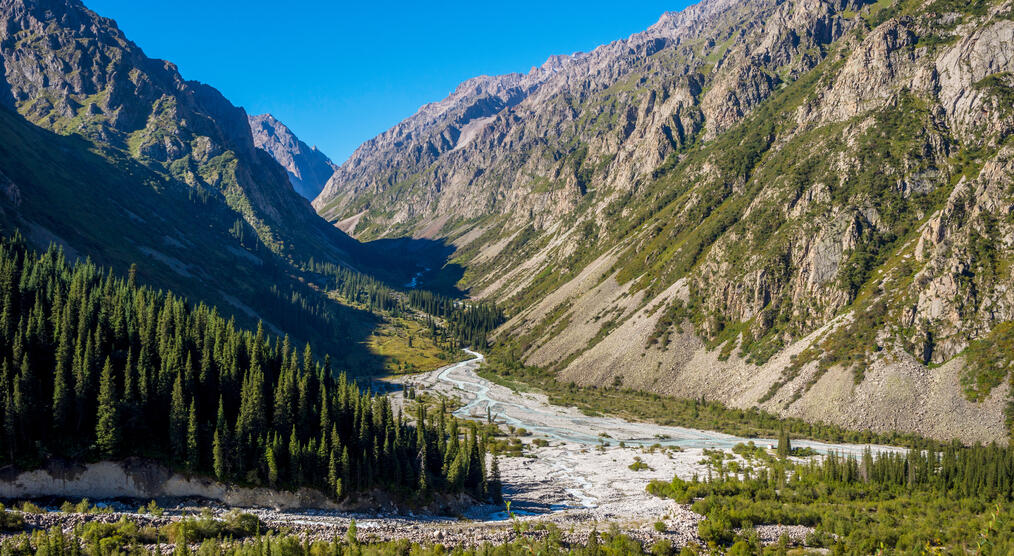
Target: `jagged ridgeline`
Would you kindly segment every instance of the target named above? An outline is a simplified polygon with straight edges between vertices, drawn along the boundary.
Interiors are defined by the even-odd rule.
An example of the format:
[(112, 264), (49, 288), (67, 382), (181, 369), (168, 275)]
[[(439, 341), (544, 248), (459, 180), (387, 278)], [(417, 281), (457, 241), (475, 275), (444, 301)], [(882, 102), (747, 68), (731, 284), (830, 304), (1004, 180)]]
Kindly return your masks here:
[(448, 490), (487, 495), (483, 440), (473, 427), (460, 433), (452, 419), (430, 419), (420, 410), (411, 427), (386, 398), (363, 391), (343, 376), (333, 377), (329, 357), (316, 358), (308, 345), (302, 352), (284, 339), (240, 328), (203, 303), (195, 305), (172, 293), (137, 285), (133, 274), (120, 278), (88, 261), (71, 264), (57, 248), (37, 255), (17, 236), (0, 242), (0, 376), (2, 396), (0, 462), (31, 468), (54, 456), (79, 461), (140, 456), (161, 461), (177, 469), (214, 476), (223, 481), (283, 487), (311, 486), (338, 498), (380, 487), (407, 495)]

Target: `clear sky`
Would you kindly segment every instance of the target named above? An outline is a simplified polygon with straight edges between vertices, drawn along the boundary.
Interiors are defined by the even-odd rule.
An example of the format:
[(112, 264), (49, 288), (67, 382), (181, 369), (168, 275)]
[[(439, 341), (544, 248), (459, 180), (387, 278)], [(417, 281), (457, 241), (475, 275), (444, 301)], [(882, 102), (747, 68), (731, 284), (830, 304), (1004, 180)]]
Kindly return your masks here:
[(667, 10), (679, 10), (694, 2), (687, 0), (582, 1), (524, 0), (503, 3), (478, 1), (424, 2), (289, 0), (83, 0), (91, 10), (116, 20), (122, 30), (150, 56), (174, 61), (185, 78), (209, 83), (251, 114), (271, 112), (310, 145), (314, 144), (339, 164), (360, 144), (414, 113), (420, 105), (444, 98), (459, 82), (477, 75), (527, 71), (552, 55), (584, 51), (648, 28)]

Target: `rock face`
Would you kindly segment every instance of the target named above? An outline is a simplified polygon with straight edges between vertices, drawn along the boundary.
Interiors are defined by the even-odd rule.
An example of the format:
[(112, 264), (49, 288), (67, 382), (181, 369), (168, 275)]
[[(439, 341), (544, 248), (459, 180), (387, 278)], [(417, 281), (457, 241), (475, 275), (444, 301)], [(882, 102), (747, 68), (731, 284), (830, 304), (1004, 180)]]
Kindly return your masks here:
[(608, 384), (619, 375), (624, 385), (684, 396), (699, 396), (852, 427), (910, 430), (943, 438), (1006, 440), (1004, 413), (1014, 355), (1014, 294), (1009, 287), (1014, 249), (1013, 112), (1014, 6), (1010, 0), (976, 2), (804, 0), (742, 2), (707, 0), (680, 13), (667, 14), (645, 32), (577, 55), (554, 58), (527, 74), (476, 78), (363, 146), (334, 175), (314, 204), (317, 211), (362, 238), (413, 234), (453, 241), (473, 295), (500, 300), (516, 313), (500, 335), (529, 364), (544, 366), (577, 383)]
[(292, 131), (270, 114), (248, 116), (255, 146), (265, 151), (287, 171), (291, 183), (296, 192), (308, 200), (315, 199), (338, 167), (329, 158), (315, 147), (309, 147), (291, 132)]
[(817, 60), (806, 53), (820, 48), (858, 24), (839, 15), (841, 7), (858, 7), (858, 2), (808, 2), (806, 7), (769, 0), (747, 3), (731, 0), (709, 0), (679, 13), (668, 13), (646, 31), (582, 54), (553, 57), (528, 73), (478, 77), (461, 84), (447, 99), (422, 107), (417, 114), (361, 146), (337, 172), (313, 204), (323, 216), (339, 220), (368, 208), (369, 222), (361, 222), (356, 234), (371, 236), (447, 214), (476, 218), (500, 209), (532, 214), (539, 224), (574, 208), (599, 181), (627, 189), (651, 173), (671, 154), (701, 136), (712, 137), (732, 125), (781, 82), (775, 69), (791, 76), (811, 68)]

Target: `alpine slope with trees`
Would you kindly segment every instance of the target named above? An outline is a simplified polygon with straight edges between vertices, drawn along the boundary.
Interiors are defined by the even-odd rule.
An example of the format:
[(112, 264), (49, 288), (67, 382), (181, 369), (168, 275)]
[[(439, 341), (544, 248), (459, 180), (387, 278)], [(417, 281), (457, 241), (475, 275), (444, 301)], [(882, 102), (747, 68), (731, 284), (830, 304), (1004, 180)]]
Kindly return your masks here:
[(647, 486), (650, 493), (692, 506), (693, 511), (707, 517), (698, 524), (698, 534), (713, 552), (735, 554), (767, 554), (773, 547), (762, 550), (754, 525), (766, 524), (800, 525), (812, 528), (806, 539), (806, 547), (829, 549), (831, 554), (865, 555), (878, 553), (921, 554), (1011, 554), (1014, 549), (1014, 527), (1011, 519), (1014, 506), (1014, 449), (1009, 447), (951, 444), (929, 450), (875, 453), (868, 450), (859, 458), (832, 454), (824, 458), (805, 461), (787, 457), (798, 452), (790, 449), (788, 436), (780, 436), (777, 455), (751, 444), (739, 444), (732, 450), (743, 459), (733, 461), (730, 454), (710, 452), (708, 477), (686, 480), (675, 476), (670, 482), (654, 481)]
[(241, 328), (210, 306), (138, 284), (133, 272), (121, 278), (88, 261), (70, 263), (57, 247), (37, 255), (18, 237), (0, 242), (0, 430), (0, 462), (30, 469), (53, 457), (82, 461), (140, 456), (160, 461), (178, 470), (213, 476), (224, 482), (290, 488), (313, 487), (337, 499), (379, 488), (407, 497), (423, 498), (434, 492), (466, 492), (480, 499), (498, 496), (498, 481), (487, 481), (485, 438), (475, 425), (460, 428), (454, 417), (428, 415), (422, 406), (410, 425), (406, 416), (392, 410), (389, 399), (361, 389), (343, 373), (336, 376), (329, 355), (318, 359), (308, 344), (300, 350), (285, 338)]

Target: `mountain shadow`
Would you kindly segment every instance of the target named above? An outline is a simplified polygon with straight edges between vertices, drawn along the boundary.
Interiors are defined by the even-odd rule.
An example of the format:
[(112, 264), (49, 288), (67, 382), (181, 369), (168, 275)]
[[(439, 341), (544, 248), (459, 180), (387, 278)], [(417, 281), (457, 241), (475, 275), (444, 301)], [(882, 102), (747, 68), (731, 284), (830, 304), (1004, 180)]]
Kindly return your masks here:
[(459, 264), (449, 262), (455, 252), (455, 247), (441, 240), (422, 238), (404, 237), (400, 238), (380, 239), (364, 243), (364, 260), (368, 261), (376, 272), (376, 276), (392, 287), (398, 289), (425, 289), (448, 297), (460, 299), (467, 297), (468, 291), (460, 288), (458, 284), (464, 275), (464, 267)]

